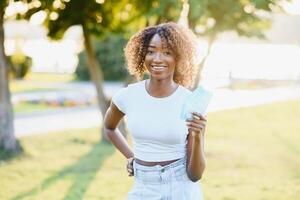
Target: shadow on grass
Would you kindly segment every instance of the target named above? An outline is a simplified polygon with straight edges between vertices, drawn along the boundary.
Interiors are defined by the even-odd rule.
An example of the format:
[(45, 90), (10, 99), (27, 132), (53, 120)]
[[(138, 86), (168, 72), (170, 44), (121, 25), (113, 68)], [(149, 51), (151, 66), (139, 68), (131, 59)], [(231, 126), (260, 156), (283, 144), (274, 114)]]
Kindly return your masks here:
[(77, 199), (82, 199), (91, 182), (92, 182), (105, 159), (111, 155), (114, 151), (113, 145), (106, 142), (102, 142), (94, 145), (89, 153), (83, 156), (75, 163), (71, 165), (66, 167), (60, 171), (49, 177), (43, 181), (37, 186), (26, 192), (17, 195), (10, 200), (20, 200), (28, 197), (33, 196), (45, 190), (50, 186), (54, 184), (61, 179), (67, 178), (73, 180), (73, 183), (66, 193), (64, 199), (64, 200)]
[(22, 156), (22, 155), (24, 151), (21, 145), (20, 144), (20, 143), (17, 139), (17, 149), (14, 151), (10, 151), (4, 150), (1, 146), (0, 149), (0, 163), (1, 161), (5, 162), (9, 162), (21, 156)]

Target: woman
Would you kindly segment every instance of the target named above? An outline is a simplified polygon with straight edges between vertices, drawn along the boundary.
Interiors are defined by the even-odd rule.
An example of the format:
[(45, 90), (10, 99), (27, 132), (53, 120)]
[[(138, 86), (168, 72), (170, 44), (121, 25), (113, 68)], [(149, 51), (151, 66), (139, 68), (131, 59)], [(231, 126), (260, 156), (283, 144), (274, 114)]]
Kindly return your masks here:
[[(150, 78), (130, 85), (117, 92), (113, 97), (104, 119), (105, 130), (108, 137), (119, 151), (128, 159), (127, 170), (130, 176), (135, 176), (134, 186), (128, 195), (128, 200), (164, 199), (177, 200), (199, 200), (203, 199), (200, 185), (198, 181), (201, 179), (205, 166), (204, 145), (204, 135), (206, 119), (198, 113), (192, 113), (194, 117), (185, 121), (180, 118), (180, 113), (184, 102), (191, 91), (186, 88), (193, 84), (195, 71), (194, 67), (195, 37), (192, 32), (172, 22), (148, 27), (134, 35), (129, 41), (125, 49), (128, 71), (141, 80), (145, 72), (150, 73)], [(133, 139), (133, 151), (117, 128), (117, 124), (126, 115), (129, 132)]]

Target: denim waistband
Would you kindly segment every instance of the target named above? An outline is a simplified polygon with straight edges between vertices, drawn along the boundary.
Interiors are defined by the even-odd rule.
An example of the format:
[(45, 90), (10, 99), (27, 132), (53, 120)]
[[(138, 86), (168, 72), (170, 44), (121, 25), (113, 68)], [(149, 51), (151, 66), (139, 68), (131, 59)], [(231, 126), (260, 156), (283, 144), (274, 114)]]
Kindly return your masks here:
[(176, 161), (167, 165), (163, 166), (159, 165), (151, 166), (145, 166), (135, 162), (134, 160), (134, 167), (138, 169), (140, 169), (146, 171), (160, 171), (164, 169), (165, 170), (169, 170), (167, 169), (173, 168), (182, 164), (185, 164), (186, 162), (186, 157), (183, 157)]
[(134, 173), (136, 180), (146, 183), (155, 184), (159, 184), (171, 182), (175, 180), (179, 181), (183, 180), (187, 180), (186, 167), (186, 157), (184, 157), (172, 163), (165, 166), (158, 165), (152, 166), (146, 166), (139, 164), (134, 161), (133, 163)]

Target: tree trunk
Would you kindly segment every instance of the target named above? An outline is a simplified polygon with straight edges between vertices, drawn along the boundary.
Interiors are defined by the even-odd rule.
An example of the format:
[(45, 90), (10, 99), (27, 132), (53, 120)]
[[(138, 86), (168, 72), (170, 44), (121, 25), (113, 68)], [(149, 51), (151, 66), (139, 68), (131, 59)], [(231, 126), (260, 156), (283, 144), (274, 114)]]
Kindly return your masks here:
[(208, 41), (208, 48), (207, 52), (205, 56), (198, 66), (197, 74), (195, 80), (194, 84), (192, 88), (192, 90), (195, 90), (198, 86), (201, 79), (201, 74), (202, 70), (204, 67), (206, 63), (208, 56), (210, 55), (212, 46), (216, 38), (217, 37), (213, 35), (213, 36), (210, 37)]
[(189, 9), (189, 5), (188, 0), (182, 0), (182, 8), (179, 19), (177, 23), (188, 29), (189, 28), (188, 19)]
[(8, 78), (8, 63), (7, 58), (5, 54), (4, 47), (4, 7), (0, 7), (0, 148), (4, 150), (4, 151), (16, 153), (20, 150), (20, 148), (14, 134), (13, 115), (12, 103), (11, 103)]
[[(103, 118), (109, 106), (109, 101), (105, 96), (103, 86), (104, 81), (103, 74), (103, 73), (100, 67), (99, 68), (100, 64), (96, 58), (95, 55), (92, 44), (90, 35), (84, 24), (83, 23), (82, 27), (84, 39), (84, 44), (87, 55), (88, 68), (91, 79), (96, 88), (98, 105), (100, 109)], [(124, 136), (125, 137), (127, 136), (127, 132), (124, 124), (124, 120), (121, 120), (119, 127), (118, 127)], [(104, 127), (102, 126), (101, 128), (102, 140), (107, 141), (108, 139), (106, 135), (104, 133)]]

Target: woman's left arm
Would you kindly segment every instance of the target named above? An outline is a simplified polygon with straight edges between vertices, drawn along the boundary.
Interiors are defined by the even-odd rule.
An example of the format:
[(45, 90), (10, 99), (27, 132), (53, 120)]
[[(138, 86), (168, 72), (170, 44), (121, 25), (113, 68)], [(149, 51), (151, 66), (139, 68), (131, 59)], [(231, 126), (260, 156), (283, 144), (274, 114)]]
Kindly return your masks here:
[(190, 180), (194, 182), (200, 180), (204, 171), (206, 163), (204, 151), (204, 135), (206, 123), (207, 122), (206, 118), (201, 115), (201, 114), (193, 112), (193, 119), (189, 119), (186, 121), (188, 127), (189, 133), (187, 137), (187, 173)]

